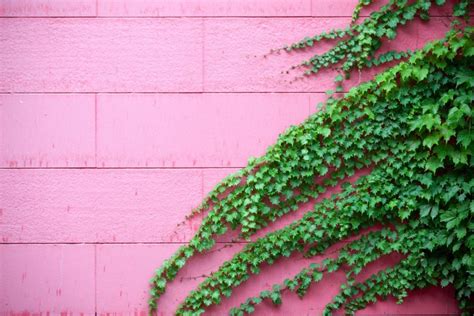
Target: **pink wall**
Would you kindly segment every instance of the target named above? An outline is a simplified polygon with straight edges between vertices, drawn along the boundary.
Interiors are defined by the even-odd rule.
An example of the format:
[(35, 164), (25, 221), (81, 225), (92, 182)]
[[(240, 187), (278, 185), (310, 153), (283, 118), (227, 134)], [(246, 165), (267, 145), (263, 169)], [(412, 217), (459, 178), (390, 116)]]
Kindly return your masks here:
[[(295, 74), (280, 74), (312, 53), (324, 51), (329, 45), (323, 44), (309, 52), (264, 56), (269, 50), (323, 30), (347, 25), (356, 0), (21, 0), (0, 0), (0, 314), (128, 314), (145, 312), (149, 280), (155, 269), (183, 243), (187, 242), (198, 227), (199, 219), (178, 228), (178, 224), (221, 178), (245, 165), (250, 156), (260, 155), (287, 126), (303, 121), (324, 97), (323, 92), (332, 86), (333, 73), (327, 71), (315, 78), (289, 83)], [(171, 314), (184, 295), (202, 280), (201, 276), (214, 270), (243, 246), (223, 237), (211, 253), (193, 259), (183, 270), (160, 302), (163, 315)], [(413, 293), (401, 307), (390, 300), (367, 308), (364, 313), (444, 314), (457, 312), (452, 288), (431, 288)], [(336, 292), (342, 280), (341, 275), (333, 275), (311, 290), (303, 300), (287, 293), (280, 309), (264, 305), (257, 310), (259, 315), (286, 315), (317, 314)], [(309, 262), (295, 256), (280, 261), (237, 289), (234, 296), (208, 313), (221, 316), (229, 307), (295, 273)], [(385, 45), (384, 50), (421, 47), (428, 39), (441, 37), (446, 29), (447, 10), (436, 10), (430, 23), (414, 23), (402, 29), (399, 38)], [(271, 231), (301, 217), (310, 204), (265, 230)], [(392, 256), (376, 263), (369, 269), (374, 272), (398, 259)], [(370, 78), (372, 72), (354, 76), (352, 84)]]

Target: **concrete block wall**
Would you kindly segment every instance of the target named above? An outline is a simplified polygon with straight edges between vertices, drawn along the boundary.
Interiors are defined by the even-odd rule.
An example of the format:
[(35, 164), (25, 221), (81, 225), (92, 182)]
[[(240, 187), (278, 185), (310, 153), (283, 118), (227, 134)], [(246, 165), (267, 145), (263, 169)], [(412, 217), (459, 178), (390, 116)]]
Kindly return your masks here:
[[(200, 218), (176, 227), (220, 179), (244, 166), (249, 157), (261, 155), (289, 125), (301, 123), (325, 97), (324, 91), (332, 87), (333, 72), (325, 71), (313, 78), (291, 82), (298, 72), (285, 73), (289, 67), (314, 54), (328, 49), (331, 43), (324, 43), (306, 52), (267, 55), (269, 51), (318, 32), (347, 25), (357, 0), (0, 0), (0, 315), (141, 315), (147, 312), (148, 281), (156, 268), (198, 229)], [(245, 245), (223, 237), (212, 251), (192, 259), (160, 301), (160, 314), (170, 316), (188, 291)], [(430, 288), (412, 293), (403, 305), (396, 305), (392, 299), (367, 308), (363, 313), (446, 314), (458, 312), (452, 288)], [(263, 304), (256, 315), (297, 315), (318, 314), (336, 292), (342, 281), (341, 274), (335, 274), (313, 287), (302, 301), (293, 294), (285, 294), (283, 306), (277, 308)], [(299, 271), (309, 261), (293, 256), (281, 260), (238, 288), (230, 299), (209, 310), (208, 315), (223, 315), (232, 306)], [(383, 50), (417, 48), (431, 39), (442, 37), (447, 28), (449, 9), (435, 9), (430, 23), (417, 22), (402, 28), (397, 39), (384, 44)], [(279, 228), (302, 216), (309, 208), (308, 204), (269, 227), (262, 234)], [(371, 78), (374, 70), (355, 75), (345, 88)], [(368, 269), (373, 272), (396, 261), (396, 255), (377, 262)]]

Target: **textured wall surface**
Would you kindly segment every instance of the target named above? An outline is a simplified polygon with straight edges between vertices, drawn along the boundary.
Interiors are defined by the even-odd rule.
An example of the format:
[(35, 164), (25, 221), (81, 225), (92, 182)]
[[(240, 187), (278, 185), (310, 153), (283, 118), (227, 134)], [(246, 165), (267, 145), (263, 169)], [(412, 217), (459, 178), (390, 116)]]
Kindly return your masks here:
[[(303, 121), (324, 98), (323, 92), (332, 86), (333, 72), (325, 71), (313, 78), (291, 82), (298, 72), (284, 72), (310, 55), (328, 49), (330, 43), (324, 43), (307, 52), (267, 55), (268, 51), (317, 32), (347, 25), (357, 0), (0, 0), (0, 315), (59, 314), (68, 315), (145, 314), (147, 307), (148, 281), (156, 268), (196, 231), (200, 219), (176, 227), (215, 184), (226, 175), (245, 165), (248, 157), (261, 155), (286, 127)], [(212, 251), (192, 259), (160, 301), (160, 314), (170, 315), (188, 292), (245, 244), (231, 242), (230, 237), (223, 237)], [(402, 306), (390, 300), (369, 307), (361, 314), (444, 314), (457, 312), (452, 288), (431, 288), (412, 293)], [(295, 315), (318, 314), (335, 293), (342, 281), (342, 275), (334, 274), (312, 288), (302, 301), (293, 294), (284, 294), (284, 304), (278, 308), (263, 304), (257, 311), (259, 315)], [(278, 261), (238, 288), (234, 296), (208, 311), (210, 315), (223, 315), (228, 308), (295, 273), (309, 262), (296, 255)], [(449, 10), (435, 9), (430, 23), (415, 22), (403, 28), (396, 39), (383, 45), (383, 50), (417, 48), (430, 39), (442, 37), (447, 27)], [(283, 226), (300, 217), (311, 207), (311, 203), (267, 228), (260, 235)], [(371, 265), (368, 270), (373, 272), (398, 260), (393, 255)], [(357, 74), (346, 87), (371, 78), (373, 71)]]

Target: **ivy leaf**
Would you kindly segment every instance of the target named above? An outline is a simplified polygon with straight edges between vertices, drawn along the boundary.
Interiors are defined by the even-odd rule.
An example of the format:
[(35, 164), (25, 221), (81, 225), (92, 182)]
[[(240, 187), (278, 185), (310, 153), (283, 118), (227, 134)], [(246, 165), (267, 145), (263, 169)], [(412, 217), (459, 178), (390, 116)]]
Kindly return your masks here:
[(465, 235), (466, 236), (467, 231), (465, 227), (458, 227), (455, 231), (458, 239), (462, 239)]
[(436, 218), (439, 212), (439, 210), (438, 206), (433, 206), (431, 209), (431, 217), (432, 219)]
[(468, 148), (471, 143), (474, 136), (474, 131), (464, 130), (460, 132), (459, 132), (457, 136), (457, 143), (462, 145), (464, 148)]
[(320, 134), (324, 136), (324, 137), (328, 137), (331, 133), (331, 129), (326, 127), (323, 127), (319, 129)]
[(432, 156), (426, 163), (425, 166), (426, 169), (431, 171), (434, 172), (443, 165), (441, 160), (437, 157)]
[(276, 291), (272, 291), (270, 295), (270, 299), (271, 299), (274, 305), (281, 305), (282, 301), (280, 292)]
[(371, 108), (366, 107), (365, 109), (364, 107), (364, 113), (370, 118), (368, 119), (374, 120), (375, 116), (375, 114), (369, 109)]
[(441, 120), (439, 116), (439, 115), (428, 114), (421, 116), (422, 125), (426, 127), (429, 131), (431, 131), (433, 127), (438, 126), (441, 124)]
[(416, 67), (411, 70), (412, 74), (416, 77), (418, 81), (420, 81), (424, 80), (427, 76), (429, 72), (429, 69), (425, 67), (422, 68)]
[(456, 78), (458, 79), (456, 85), (457, 86), (467, 83), (469, 87), (474, 87), (474, 71), (468, 68), (467, 68), (460, 70)]
[(442, 161), (455, 149), (450, 145), (442, 144), (435, 147), (434, 150), (438, 157), (440, 161)]
[(398, 216), (399, 214), (400, 219), (404, 220), (410, 217), (411, 211), (410, 209), (402, 209), (398, 211)]
[(439, 133), (435, 133), (428, 135), (423, 141), (423, 145), (426, 146), (431, 149), (432, 146), (436, 144), (438, 144), (439, 140), (441, 136), (441, 134)]
[(470, 46), (472, 47), (466, 47), (464, 50), (464, 54), (466, 57), (470, 57), (474, 56), (474, 46)]
[(386, 35), (389, 40), (393, 40), (396, 36), (397, 33), (393, 30), (389, 29), (386, 30)]
[(456, 134), (455, 130), (446, 126), (444, 123), (440, 128), (440, 133), (443, 138), (446, 142), (448, 142), (450, 138)]
[(325, 176), (323, 175), (327, 174), (328, 170), (329, 170), (327, 166), (324, 165), (320, 167), (319, 169), (319, 173), (321, 176)]
[(420, 207), (420, 215), (422, 218), (428, 216), (428, 215), (430, 212), (432, 208), (430, 205), (424, 205)]
[(323, 277), (323, 273), (318, 271), (314, 271), (312, 277), (314, 282), (316, 282), (320, 281)]
[(467, 164), (467, 152), (465, 151), (458, 150), (454, 150), (450, 152), (449, 155), (454, 163), (456, 165), (463, 164)]
[(340, 74), (336, 76), (334, 80), (336, 82), (342, 82), (344, 79), (344, 77)]
[(449, 112), (448, 115), (447, 122), (452, 126), (457, 126), (462, 119), (463, 117), (463, 112), (457, 107), (452, 107)]

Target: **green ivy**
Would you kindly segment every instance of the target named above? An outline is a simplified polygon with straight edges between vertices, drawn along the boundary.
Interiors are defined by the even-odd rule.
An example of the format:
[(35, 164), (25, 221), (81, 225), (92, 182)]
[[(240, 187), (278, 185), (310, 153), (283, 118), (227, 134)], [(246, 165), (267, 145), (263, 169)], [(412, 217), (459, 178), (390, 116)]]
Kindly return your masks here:
[[(466, 315), (473, 311), (472, 300), (474, 288), (474, 246), (473, 157), (472, 106), (474, 99), (474, 29), (467, 24), (471, 0), (462, 0), (455, 5), (453, 15), (458, 17), (444, 39), (432, 42), (416, 51), (377, 53), (383, 39), (395, 39), (397, 28), (416, 18), (429, 19), (428, 11), (433, 3), (443, 6), (445, 1), (415, 1), (393, 0), (357, 24), (361, 8), (371, 4), (372, 0), (360, 0), (354, 12), (352, 23), (348, 28), (315, 35), (290, 46), (286, 50), (304, 49), (326, 39), (339, 39), (334, 48), (303, 63), (311, 75), (323, 68), (335, 67), (341, 71), (335, 78), (337, 92), (353, 70), (371, 67), (402, 60), (371, 80), (352, 89), (341, 98), (330, 97), (319, 112), (311, 116), (302, 124), (290, 127), (262, 157), (250, 160), (247, 167), (223, 180), (191, 214), (207, 213), (194, 237), (159, 268), (151, 281), (150, 312), (157, 310), (157, 301), (190, 257), (213, 247), (216, 238), (229, 230), (237, 230), (244, 240), (285, 214), (295, 210), (302, 204), (316, 198), (330, 188), (342, 183), (342, 192), (320, 202), (300, 220), (250, 243), (191, 292), (177, 310), (177, 315), (197, 315), (231, 295), (234, 288), (260, 272), (261, 264), (273, 264), (278, 258), (287, 257), (297, 252), (308, 258), (324, 253), (329, 247), (349, 238), (356, 238), (340, 250), (336, 258), (312, 264), (293, 277), (247, 300), (229, 312), (233, 315), (252, 313), (257, 305), (266, 300), (282, 305), (282, 291), (294, 291), (302, 298), (311, 285), (321, 280), (325, 275), (345, 268), (346, 281), (333, 301), (326, 306), (325, 315), (342, 308), (350, 314), (390, 295), (402, 303), (410, 290), (431, 285), (454, 286), (460, 307)], [(355, 277), (371, 262), (391, 253), (401, 253), (403, 258), (398, 264), (371, 276), (363, 282), (356, 282)], [(345, 180), (359, 170), (370, 168), (370, 173), (351, 184)], [(360, 236), (361, 231), (375, 226), (383, 228)]]

